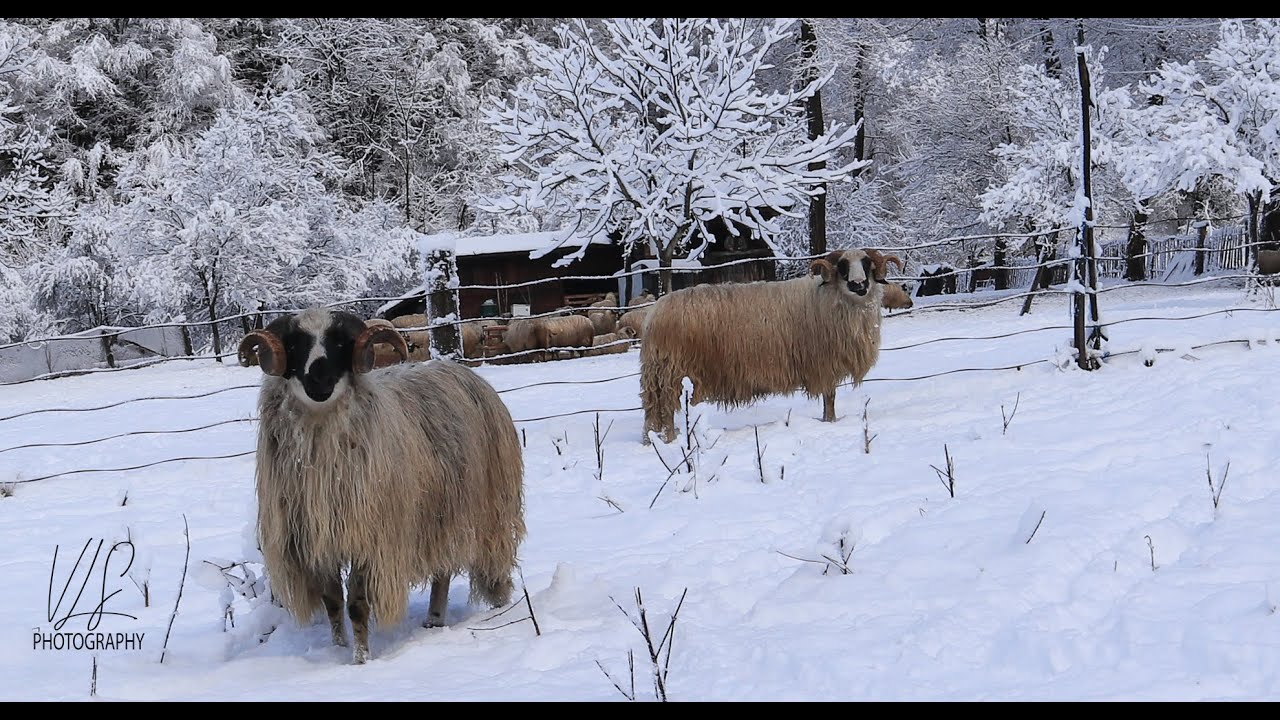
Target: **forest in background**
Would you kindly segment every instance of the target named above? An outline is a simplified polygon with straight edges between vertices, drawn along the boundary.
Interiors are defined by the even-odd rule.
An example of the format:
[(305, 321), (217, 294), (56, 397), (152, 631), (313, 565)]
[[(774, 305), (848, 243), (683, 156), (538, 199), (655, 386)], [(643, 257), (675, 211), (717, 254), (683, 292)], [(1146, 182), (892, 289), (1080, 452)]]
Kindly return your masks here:
[[(1280, 27), (1275, 20), (1041, 18), (624, 20), (436, 18), (348, 19), (7, 19), (0, 21), (0, 343), (109, 325), (201, 319), (401, 292), (421, 278), (417, 236), (448, 231), (477, 235), (566, 228), (584, 243), (600, 232), (669, 260), (699, 255), (709, 223), (722, 222), (760, 234), (781, 254), (858, 244), (892, 247), (957, 236), (1006, 235), (1071, 243), (1070, 233), (1050, 233), (1080, 223), (1080, 58), (1091, 76), (1093, 213), (1106, 239), (1185, 231), (1197, 223), (1248, 225), (1254, 243), (1280, 240), (1274, 188), (1280, 177)], [(941, 245), (913, 262), (963, 262), (961, 246)], [(998, 253), (1025, 253), (1011, 241), (987, 242)]]

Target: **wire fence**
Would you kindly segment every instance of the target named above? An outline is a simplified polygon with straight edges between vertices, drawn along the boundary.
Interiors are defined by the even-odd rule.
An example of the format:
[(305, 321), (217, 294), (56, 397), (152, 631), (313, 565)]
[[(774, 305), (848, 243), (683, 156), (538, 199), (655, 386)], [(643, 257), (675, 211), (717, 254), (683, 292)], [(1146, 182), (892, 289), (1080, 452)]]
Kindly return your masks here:
[[(79, 447), (139, 436), (169, 436), (199, 433), (219, 427), (257, 422), (257, 417), (237, 417), (212, 422), (197, 426), (174, 429), (132, 430), (84, 440), (57, 442), (33, 442), (0, 448), (0, 455), (24, 449)], [(187, 401), (239, 390), (258, 390), (259, 384), (229, 386), (193, 394), (141, 396), (93, 406), (38, 408), (0, 417), (0, 423), (40, 414), (97, 412), (135, 403), (162, 401)], [(94, 473), (124, 473), (176, 462), (225, 460), (252, 456), (255, 450), (206, 455), (186, 455), (119, 467), (78, 468), (12, 480), (9, 484), (27, 484), (62, 477)], [(1012, 364), (953, 368), (907, 376), (872, 376), (864, 379), (862, 383), (913, 382), (962, 374), (1013, 371), (1055, 362), (1050, 358), (1038, 358)], [(1070, 330), (1069, 325), (1046, 325), (995, 334), (945, 336), (881, 348), (882, 353), (912, 349), (936, 343), (969, 341), (986, 342), (1032, 333)], [(1238, 306), (1179, 316), (1149, 315), (1127, 317), (1102, 323), (1105, 328), (1135, 322), (1179, 322), (1238, 313), (1270, 313), (1280, 311), (1277, 307)], [(639, 371), (609, 377), (578, 380), (548, 380), (496, 389), (500, 395), (538, 388), (595, 385), (637, 378)], [(515, 424), (525, 424), (584, 415), (639, 412), (642, 406), (617, 408), (587, 408), (514, 419)], [(1119, 358), (1146, 352), (1158, 353), (1239, 344), (1248, 346), (1258, 339), (1235, 338), (1193, 345), (1186, 348), (1164, 348), (1124, 350), (1107, 354), (1108, 358)], [(839, 387), (854, 386), (849, 380)]]
[[(1261, 278), (1248, 270), (1250, 249), (1244, 231), (1230, 230), (1209, 237), (1171, 238), (1149, 242), (1147, 251), (1138, 255), (1152, 267), (1164, 270), (1164, 280), (1117, 283), (1096, 288), (1097, 295), (1125, 289), (1147, 287), (1177, 290), (1212, 283), (1258, 284)], [(67, 441), (25, 442), (0, 449), (0, 456), (22, 450), (82, 447), (139, 437), (200, 436), (215, 429), (258, 422), (256, 417), (233, 417), (175, 429), (129, 429), (83, 440)], [(161, 402), (184, 402), (240, 390), (258, 390), (260, 383), (230, 385), (199, 393), (140, 396), (92, 406), (63, 406), (36, 408), (0, 416), (1, 424), (41, 414), (68, 413), (94, 413), (136, 403)], [(893, 316), (987, 308), (1015, 301), (1074, 295), (1073, 289), (1051, 288), (1024, 291), (1010, 290), (991, 295), (975, 294), (972, 299), (921, 304), (906, 310), (894, 312)], [(978, 342), (986, 343), (1034, 333), (1069, 332), (1073, 327), (1066, 324), (1045, 324), (1003, 332), (939, 336), (881, 347), (881, 353), (888, 354), (941, 343)], [(168, 463), (223, 460), (250, 457), (253, 449), (220, 454), (183, 455), (125, 467), (80, 468), (15, 479), (12, 484), (25, 484), (74, 475), (130, 472)], [(117, 367), (99, 367), (57, 371), (22, 380), (0, 382), (5, 386), (74, 375), (93, 375), (150, 367), (166, 362), (222, 360), (237, 353), (189, 353), (144, 359)], [(870, 376), (865, 383), (912, 382), (961, 374), (1014, 371), (1056, 361), (1050, 358), (1040, 358), (1012, 364), (949, 368), (908, 376)], [(1137, 322), (1183, 322), (1221, 315), (1277, 312), (1273, 303), (1270, 307), (1240, 306), (1179, 315), (1140, 315), (1092, 322), (1095, 327), (1106, 328)], [(550, 352), (576, 356), (637, 344), (637, 340), (621, 339), (601, 345), (527, 350), (474, 359), (485, 362), (515, 361)], [(638, 371), (608, 377), (583, 379), (553, 379), (496, 389), (501, 396), (541, 388), (564, 388), (593, 386), (635, 379)], [(642, 407), (605, 407), (567, 410), (514, 419), (520, 425), (576, 416), (640, 412)], [(1204, 275), (1177, 280), (1167, 272), (1179, 259), (1198, 255), (1206, 257)], [(1073, 262), (1068, 258), (1000, 266), (988, 265), (980, 269), (1006, 269), (1017, 272), (1039, 272)], [(1103, 254), (1098, 259), (1101, 276), (1116, 278), (1123, 272), (1120, 264), (1132, 262), (1133, 256)], [(50, 343), (62, 340), (86, 341), (83, 335), (68, 335), (0, 346), (0, 351), (39, 342)], [(209, 321), (153, 324), (142, 328), (188, 328), (209, 326)], [(1253, 342), (1249, 339), (1237, 338), (1196, 345), (1189, 349)], [(443, 324), (457, 325), (467, 320), (452, 320), (447, 323), (401, 328), (402, 332), (425, 331)], [(1171, 348), (1148, 350), (1125, 350), (1107, 354), (1110, 359), (1151, 351), (1168, 352)], [(262, 313), (241, 313), (217, 322), (258, 318)], [(813, 260), (816, 256), (768, 259), (776, 262)], [(709, 267), (722, 267), (763, 260), (752, 258)], [(948, 237), (947, 241), (993, 238), (989, 236)], [(370, 301), (366, 298), (335, 303), (334, 307)], [(673, 268), (675, 272), (698, 272), (708, 268)], [(979, 268), (954, 268), (950, 272), (959, 275)], [(534, 318), (561, 314), (559, 310), (530, 316)], [(610, 308), (620, 312), (643, 305)], [(936, 241), (911, 247), (929, 247), (944, 241)], [(892, 279), (921, 280), (920, 275)], [(583, 277), (617, 279), (615, 275)], [(122, 333), (140, 328), (115, 328)], [(905, 248), (885, 248), (891, 252), (902, 252)], [(651, 267), (634, 273), (656, 272)]]
[[(63, 334), (0, 344), (0, 387), (71, 376), (149, 367), (166, 362), (212, 359), (221, 362), (237, 354), (232, 350), (192, 352), (191, 330), (206, 332), (213, 326), (261, 327), (267, 318), (300, 312), (304, 307), (234, 313), (214, 320), (151, 323), (132, 327), (102, 327), (88, 333)], [(1162, 277), (1162, 284), (1178, 286), (1171, 271), (1180, 269), (1225, 280), (1222, 271), (1250, 268), (1253, 248), (1243, 227), (1227, 227), (1200, 235), (1148, 239), (1143, 252), (1129, 252), (1120, 244), (1105, 245), (1096, 260), (1100, 279), (1120, 279), (1139, 263), (1145, 277)], [(1002, 264), (970, 258), (970, 266), (918, 265), (914, 274), (890, 275), (889, 281), (913, 285), (918, 298), (938, 294), (963, 294), (1035, 285), (1039, 288), (980, 303), (933, 303), (919, 310), (925, 312), (1012, 301), (1017, 298), (1057, 294), (1049, 285), (1065, 283), (1071, 258), (1028, 256)], [(1031, 235), (1009, 233), (961, 235), (876, 250), (903, 255), (920, 250), (983, 241), (992, 249), (998, 241), (1024, 241), (1075, 231), (1071, 228), (1050, 228)], [(548, 283), (580, 280), (617, 282), (623, 278), (663, 272), (663, 268), (647, 267), (604, 275), (579, 275), (548, 277), (510, 284), (459, 284), (448, 291), (502, 291)], [(810, 263), (821, 255), (747, 257), (722, 263), (669, 267), (673, 274), (704, 273), (749, 264), (772, 263), (776, 266)], [(446, 327), (459, 327), (474, 320), (455, 316), (399, 328), (405, 333), (434, 331)], [(405, 296), (345, 299), (327, 305), (332, 309), (383, 301), (406, 300)], [(492, 353), (484, 361), (514, 361), (538, 354), (536, 350)], [(177, 333), (179, 339), (170, 338), (148, 344), (135, 340), (141, 331)], [(587, 309), (563, 307), (523, 316), (532, 319), (554, 317)], [(126, 340), (140, 357), (118, 357), (112, 350)], [(647, 303), (619, 304), (618, 313), (645, 307)], [(1005, 254), (1016, 257), (1017, 248), (1009, 247)], [(173, 345), (184, 349), (172, 353)]]

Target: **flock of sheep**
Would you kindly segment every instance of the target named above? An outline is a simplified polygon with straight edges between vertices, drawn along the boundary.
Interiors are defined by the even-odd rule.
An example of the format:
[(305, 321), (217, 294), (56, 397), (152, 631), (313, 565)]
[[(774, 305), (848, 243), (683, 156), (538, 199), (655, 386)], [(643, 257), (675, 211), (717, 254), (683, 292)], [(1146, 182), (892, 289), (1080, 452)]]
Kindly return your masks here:
[[(403, 331), (387, 321), (365, 321), (347, 312), (314, 309), (281, 318), (246, 335), (238, 348), (241, 365), (257, 365), (265, 375), (260, 393), (257, 462), (258, 536), (274, 596), (302, 623), (324, 607), (337, 645), (348, 646), (344, 620), (351, 618), (354, 663), (368, 660), (370, 620), (393, 625), (403, 619), (412, 587), (431, 585), (427, 626), (443, 625), (451, 577), (468, 574), (472, 599), (496, 606), (510, 602), (518, 549), (525, 535), (522, 451), (511, 415), (493, 387), (461, 363), (428, 360), (426, 330)], [(502, 338), (508, 352), (532, 350), (549, 357), (555, 348), (626, 352), (631, 338), (643, 338), (640, 355), (645, 444), (654, 432), (671, 443), (683, 377), (692, 380), (694, 404), (708, 401), (732, 408), (765, 396), (798, 392), (823, 400), (823, 421), (835, 421), (835, 387), (850, 379), (859, 384), (879, 357), (882, 307), (910, 307), (910, 297), (886, 279), (887, 264), (903, 262), (870, 249), (835, 251), (813, 262), (808, 276), (785, 281), (695, 286), (677, 291), (618, 316), (616, 297), (608, 297), (580, 315), (512, 320)], [(463, 324), (464, 355), (474, 358), (483, 326)]]

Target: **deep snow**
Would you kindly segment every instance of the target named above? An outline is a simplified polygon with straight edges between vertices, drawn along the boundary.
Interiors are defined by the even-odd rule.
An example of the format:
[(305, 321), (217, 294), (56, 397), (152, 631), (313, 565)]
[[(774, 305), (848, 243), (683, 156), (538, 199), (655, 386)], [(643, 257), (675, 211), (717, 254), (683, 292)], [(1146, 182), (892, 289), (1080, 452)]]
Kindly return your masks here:
[[(258, 643), (277, 611), (234, 594), (211, 564), (253, 560), (253, 457), (163, 464), (131, 471), (75, 474), (17, 486), (0, 503), (0, 579), (8, 594), (0, 609), (0, 699), (88, 699), (95, 654), (98, 698), (132, 700), (623, 700), (601, 665), (628, 690), (627, 652), (634, 650), (636, 699), (655, 697), (644, 639), (622, 611), (635, 615), (638, 587), (656, 636), (684, 591), (666, 678), (671, 700), (1280, 700), (1280, 498), (1275, 475), (1280, 407), (1265, 389), (1280, 369), (1280, 318), (1267, 298), (1221, 283), (1186, 288), (1130, 288), (1102, 295), (1104, 319), (1189, 316), (1227, 308), (1256, 309), (1183, 321), (1150, 320), (1113, 326), (1106, 366), (1089, 374), (1069, 363), (1067, 329), (887, 349), (938, 338), (984, 336), (1070, 322), (1062, 297), (1039, 299), (1030, 315), (1018, 317), (1019, 301), (973, 310), (920, 311), (886, 318), (882, 358), (863, 387), (840, 390), (836, 424), (819, 423), (821, 401), (781, 396), (742, 410), (693, 407), (702, 446), (696, 475), (669, 475), (653, 448), (640, 445), (640, 412), (602, 413), (604, 472), (599, 478), (592, 413), (519, 424), (526, 441), (528, 527), (516, 589), (527, 588), (541, 636), (529, 621), (524, 600), (506, 613), (467, 604), (466, 578), (454, 579), (447, 628), (423, 630), (427, 596), (415, 592), (408, 621), (374, 631), (370, 664), (352, 667), (348, 650), (331, 646), (323, 619), (301, 627), (288, 621)], [(201, 361), (26, 384), (0, 389), (0, 418), (34, 409), (96, 406), (151, 395), (184, 395), (250, 384), (198, 399), (133, 402), (100, 411), (41, 413), (0, 421), (0, 450), (26, 443), (73, 442), (138, 430), (182, 429), (254, 415), (259, 371)], [(106, 578), (109, 610), (138, 617), (102, 616), (98, 632), (145, 633), (142, 650), (33, 650), (33, 631), (49, 632), (50, 561), (59, 547), (54, 603), (75, 556), (89, 538), (125, 539), (137, 546), (131, 575), (149, 579), (150, 608), (116, 556)], [(617, 381), (539, 386), (502, 393), (518, 421), (577, 410), (638, 408), (638, 352), (623, 355), (478, 369), (499, 391), (545, 381)], [(122, 468), (180, 456), (230, 454), (252, 450), (255, 423), (239, 422), (182, 434), (135, 435), (76, 447), (37, 447), (0, 453), (0, 483), (82, 468)], [(185, 563), (184, 514), (190, 529), (190, 565), (163, 665), (158, 662)], [(100, 561), (77, 611), (95, 604), (103, 574)], [(954, 461), (955, 498), (939, 479), (945, 448)], [(907, 379), (954, 369), (1018, 366), (1022, 367)], [(63, 631), (87, 631), (83, 617), (70, 620)], [(663, 446), (666, 463), (675, 464), (680, 449)], [(1209, 478), (1223, 487), (1215, 510)], [(237, 627), (223, 619), (230, 598)]]

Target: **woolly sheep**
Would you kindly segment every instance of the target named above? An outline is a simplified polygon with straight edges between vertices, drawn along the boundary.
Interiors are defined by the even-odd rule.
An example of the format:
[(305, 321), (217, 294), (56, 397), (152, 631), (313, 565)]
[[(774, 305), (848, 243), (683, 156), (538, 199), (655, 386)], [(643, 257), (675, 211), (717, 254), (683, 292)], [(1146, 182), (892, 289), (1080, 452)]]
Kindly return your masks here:
[(460, 331), (463, 357), (468, 358), (477, 358), (481, 356), (481, 346), (483, 342), (486, 328), (499, 324), (496, 319), (484, 319), (465, 322), (458, 327)]
[(745, 405), (765, 396), (803, 391), (809, 397), (823, 397), (823, 421), (836, 420), (834, 402), (837, 385), (849, 378), (858, 384), (878, 359), (882, 324), (881, 303), (887, 262), (901, 262), (872, 250), (851, 249), (833, 252), (811, 264), (811, 276), (779, 282), (700, 285), (675, 291), (659, 299), (651, 308), (641, 347), (641, 396), (645, 414), (644, 443), (650, 443), (649, 431), (660, 432), (664, 443), (675, 439), (674, 416), (680, 401), (682, 378), (689, 377), (693, 385), (692, 404), (710, 400), (726, 408)]
[[(595, 333), (594, 327), (589, 319), (579, 315), (567, 315), (569, 316), (540, 318), (547, 328), (547, 348), (591, 348)], [(580, 351), (571, 351), (571, 354), (576, 354)]]
[[(514, 318), (508, 324), (503, 340), (510, 353), (519, 353), (548, 347), (548, 330), (541, 318)], [(530, 353), (512, 359), (519, 360), (523, 357), (525, 361), (540, 361), (546, 359), (544, 353)]]
[(558, 317), (520, 318), (511, 321), (503, 339), (511, 352), (519, 352), (540, 349), (545, 352), (531, 353), (527, 356), (534, 361), (551, 360), (553, 350), (557, 348), (590, 348), (595, 332), (590, 320), (582, 315), (569, 315)]
[(594, 336), (591, 349), (585, 352), (585, 356), (596, 356), (607, 354), (625, 353), (630, 349), (631, 343), (618, 341), (630, 340), (636, 337), (635, 331), (628, 328), (620, 328), (616, 333), (600, 334)]
[(617, 324), (617, 329), (627, 329), (636, 334), (636, 337), (643, 337), (645, 320), (647, 317), (651, 306), (630, 310), (623, 314)]
[(888, 283), (883, 288), (882, 306), (886, 309), (892, 310), (899, 309), (909, 309), (913, 307), (913, 301), (906, 287), (903, 285)]
[[(386, 625), (400, 622), (406, 613), (410, 587), (431, 584), (427, 626), (443, 625), (451, 577), (467, 571), (472, 598), (497, 606), (509, 603), (517, 550), (524, 537), (522, 450), (509, 412), (493, 388), (472, 371), (454, 363), (435, 361), (374, 369), (373, 345), (390, 342), (406, 357), (407, 346), (397, 330), (367, 325), (350, 313), (315, 309), (281, 318), (243, 338), (238, 352), (242, 366), (256, 356), (265, 376), (260, 393), (256, 476), (259, 540), (274, 595), (299, 622), (306, 622), (323, 606), (336, 644), (346, 646), (345, 615), (351, 615), (354, 663), (367, 660), (370, 617)], [(344, 612), (343, 568), (349, 568)]]
[(430, 359), (430, 333), (426, 328), (430, 325), (425, 314), (420, 313), (398, 316), (391, 321), (395, 327), (402, 329), (415, 328), (404, 332), (410, 353), (408, 359), (412, 362), (423, 362)]
[(617, 323), (617, 328), (628, 328), (635, 333), (637, 338), (643, 337), (645, 320), (656, 298), (646, 289), (641, 295), (634, 299), (631, 305), (632, 309), (622, 314)]
[(587, 316), (593, 327), (593, 332), (597, 335), (611, 333), (616, 329), (618, 317), (616, 311), (607, 309), (595, 309), (588, 311)]

